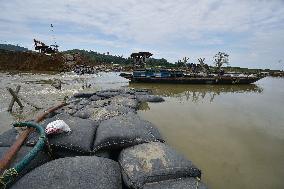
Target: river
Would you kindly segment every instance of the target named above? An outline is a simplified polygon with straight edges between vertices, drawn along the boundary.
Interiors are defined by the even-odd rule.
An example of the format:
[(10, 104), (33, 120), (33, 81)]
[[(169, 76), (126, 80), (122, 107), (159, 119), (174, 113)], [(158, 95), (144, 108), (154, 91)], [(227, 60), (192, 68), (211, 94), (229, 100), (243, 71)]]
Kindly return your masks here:
[[(26, 105), (23, 110), (16, 106), (11, 114), (6, 111), (11, 97), (7, 92), (6, 87), (16, 88), (17, 84), (21, 86), (20, 94), (30, 100), (44, 108), (51, 106), (65, 97), (81, 91), (91, 91), (108, 88), (128, 87), (153, 89), (154, 93), (165, 97), (165, 103), (143, 103), (139, 115), (155, 124), (166, 139), (167, 143), (193, 161), (203, 172), (203, 180), (210, 188), (223, 189), (227, 188), (234, 189), (262, 189), (266, 188), (280, 189), (284, 188), (284, 79), (267, 77), (251, 85), (204, 85), (130, 84), (116, 73), (100, 73), (96, 75), (90, 75), (78, 76), (72, 73), (59, 74), (49, 73), (6, 73), (0, 73), (0, 133), (9, 129), (14, 121), (31, 119), (39, 112)], [(54, 79), (59, 79), (63, 82), (62, 90), (58, 90), (50, 85)], [(85, 89), (81, 87), (86, 84), (91, 84), (91, 88)]]

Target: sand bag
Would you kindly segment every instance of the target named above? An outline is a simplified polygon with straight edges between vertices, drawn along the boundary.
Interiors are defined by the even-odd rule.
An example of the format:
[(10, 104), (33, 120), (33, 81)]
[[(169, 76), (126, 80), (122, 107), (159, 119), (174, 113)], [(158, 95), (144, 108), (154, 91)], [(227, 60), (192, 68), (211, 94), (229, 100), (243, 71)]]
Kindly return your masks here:
[(97, 93), (77, 93), (72, 96), (75, 98), (89, 98)]
[(110, 98), (116, 96), (120, 94), (120, 91), (118, 90), (112, 89), (114, 90), (110, 89), (108, 90), (103, 90), (96, 93), (97, 96), (105, 98)]
[[(51, 161), (51, 159), (47, 153), (43, 151), (42, 151), (38, 153), (38, 154), (20, 173), (17, 177), (16, 180), (35, 168), (49, 161)], [(32, 147), (22, 146), (20, 150), (18, 151), (16, 156), (13, 160), (10, 166), (11, 167), (12, 167), (17, 163), (21, 161), (24, 157), (26, 155), (31, 151)], [(0, 157), (3, 157), (5, 153), (9, 148), (10, 147), (0, 147)]]
[(101, 108), (110, 104), (110, 101), (108, 100), (96, 100), (98, 101), (94, 101), (90, 102), (90, 104), (82, 108), (72, 115), (75, 117), (79, 117), (83, 119), (87, 119), (94, 115), (95, 117), (94, 112), (96, 112), (98, 110), (102, 109)]
[(81, 156), (79, 157), (65, 158), (61, 158), (50, 162), (43, 165), (35, 169), (27, 174), (14, 184), (11, 188), (12, 189), (60, 189), (66, 188), (71, 189), (92, 189), (90, 188), (99, 189), (122, 189), (121, 179), (121, 175), (120, 170), (118, 163), (106, 158), (101, 158), (94, 156)]
[(91, 103), (89, 102), (92, 102), (87, 99), (80, 99), (80, 101), (75, 101), (66, 106), (64, 106), (64, 107), (60, 109), (55, 112), (57, 114), (67, 114), (72, 115), (76, 113), (78, 111), (82, 109), (89, 104)]
[(93, 101), (102, 100), (104, 98), (102, 97), (97, 96), (99, 95), (94, 95), (90, 97), (89, 100)]
[(183, 178), (171, 180), (169, 180), (158, 182), (148, 183), (144, 185), (143, 189), (207, 189), (206, 185), (199, 180), (195, 178), (191, 177), (187, 178)]
[(124, 183), (131, 188), (141, 188), (148, 183), (158, 182), (166, 180), (175, 179), (186, 177), (191, 177), (195, 178), (197, 177), (201, 178), (201, 171), (188, 160), (183, 156), (179, 154), (174, 150), (165, 144), (157, 142), (152, 142), (134, 146), (129, 148), (124, 149), (121, 153), (119, 157), (119, 162), (121, 166)]
[[(72, 132), (64, 133), (53, 135), (49, 135), (48, 137), (50, 146), (54, 149), (53, 152), (56, 156), (56, 152), (61, 149), (68, 151), (76, 152), (78, 156), (79, 155), (89, 154), (92, 150), (92, 146), (94, 138), (95, 133), (98, 126), (99, 125), (95, 122), (90, 120), (78, 118), (79, 117), (73, 117), (69, 115), (63, 114), (59, 114), (54, 117), (46, 120), (44, 121), (43, 125), (44, 129), (50, 123), (59, 119), (59, 120), (63, 120), (70, 128)], [(34, 132), (29, 136), (29, 137), (27, 141), (27, 145), (32, 146), (36, 144), (38, 138), (38, 134)]]
[(90, 119), (99, 122), (109, 119), (116, 116), (123, 115), (124, 115), (130, 112), (135, 112), (135, 110), (128, 107), (123, 106), (119, 105), (111, 104), (106, 106), (98, 108), (94, 108), (92, 114), (89, 118)]
[(117, 97), (113, 97), (111, 101), (111, 104), (113, 104), (125, 106), (133, 109), (137, 109), (138, 107), (138, 101), (135, 99), (122, 96), (115, 96)]
[(103, 150), (107, 150), (120, 149), (139, 144), (147, 142), (159, 141), (164, 142), (157, 128), (147, 121), (143, 120), (136, 114), (132, 113), (127, 113), (129, 114), (114, 117), (108, 120), (102, 121), (97, 130), (94, 145), (94, 151)]
[(11, 128), (0, 135), (0, 147), (8, 147), (12, 145), (15, 141), (18, 135), (18, 131), (14, 128)]

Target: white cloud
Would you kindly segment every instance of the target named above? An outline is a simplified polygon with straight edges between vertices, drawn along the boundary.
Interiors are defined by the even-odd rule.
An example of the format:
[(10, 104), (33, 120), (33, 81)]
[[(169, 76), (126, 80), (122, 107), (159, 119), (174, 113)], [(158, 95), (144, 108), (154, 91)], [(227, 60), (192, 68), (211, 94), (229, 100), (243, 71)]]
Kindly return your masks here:
[[(254, 67), (260, 66), (267, 67), (275, 67), (267, 60), (277, 58), (284, 59), (282, 54), (284, 41), (283, 37), (284, 31), (284, 3), (280, 0), (267, 1), (263, 0), (234, 0), (228, 1), (216, 0), (208, 1), (202, 0), (198, 1), (188, 0), (138, 0), (115, 0), (93, 1), (62, 0), (36, 1), (11, 0), (1, 2), (0, 11), (0, 38), (14, 38), (10, 36), (18, 35), (15, 39), (27, 40), (40, 35), (44, 36), (49, 32), (38, 34), (43, 31), (42, 25), (53, 23), (57, 26), (68, 26), (66, 31), (57, 33), (57, 37), (63, 44), (78, 43), (78, 49), (82, 44), (97, 45), (112, 48), (124, 48), (127, 52), (132, 50), (139, 49), (153, 50), (158, 52), (159, 56), (163, 56), (173, 61), (184, 53), (190, 54), (194, 57), (212, 53), (211, 57), (218, 51), (223, 49), (232, 53), (233, 60), (232, 64), (250, 65)], [(260, 55), (266, 51), (266, 61), (264, 62)], [(83, 31), (76, 33), (67, 30)], [(113, 36), (113, 38), (109, 39), (105, 36)], [(255, 54), (249, 59), (249, 54)]]

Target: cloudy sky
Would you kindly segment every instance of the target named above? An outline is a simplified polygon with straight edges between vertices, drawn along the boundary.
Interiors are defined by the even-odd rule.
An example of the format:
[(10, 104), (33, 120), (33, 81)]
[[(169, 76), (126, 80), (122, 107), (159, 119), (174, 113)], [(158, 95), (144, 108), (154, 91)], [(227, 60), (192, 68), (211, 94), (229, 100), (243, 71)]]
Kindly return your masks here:
[[(156, 58), (166, 58), (173, 63), (185, 56), (189, 57), (191, 62), (196, 62), (198, 57), (205, 57), (208, 64), (212, 64), (214, 54), (220, 51), (228, 52), (231, 66), (237, 66), (255, 68), (263, 68), (284, 69), (284, 0), (278, 0), (176, 0), (67, 0), (0, 0), (0, 43), (7, 43), (18, 44), (29, 48), (33, 47), (32, 38), (39, 39), (49, 44), (53, 42), (53, 34), (61, 50), (77, 48), (102, 52), (109, 52), (113, 54), (128, 57), (132, 51), (151, 51)], [(54, 35), (50, 30), (51, 22), (54, 26)]]

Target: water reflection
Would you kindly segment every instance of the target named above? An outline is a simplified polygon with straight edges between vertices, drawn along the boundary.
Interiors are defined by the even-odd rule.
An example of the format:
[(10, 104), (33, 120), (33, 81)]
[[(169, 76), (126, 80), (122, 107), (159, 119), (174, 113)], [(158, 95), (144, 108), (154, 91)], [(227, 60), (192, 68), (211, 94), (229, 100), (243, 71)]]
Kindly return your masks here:
[(221, 94), (232, 93), (262, 93), (264, 89), (254, 84), (242, 85), (185, 85), (163, 84), (158, 84), (130, 83), (129, 87), (138, 88), (148, 88), (153, 90), (154, 94), (155, 94), (167, 97), (173, 97), (177, 98), (181, 101), (191, 101), (197, 103), (204, 100), (211, 102), (213, 102), (215, 97), (221, 95)]
[(267, 78), (259, 81), (254, 85), (177, 85), (131, 84), (130, 87), (145, 88), (151, 88), (158, 94), (169, 97), (162, 103), (149, 103), (143, 106), (146, 111), (139, 111), (138, 113), (142, 118), (147, 120), (157, 126), (169, 145), (173, 147), (195, 163), (203, 172), (202, 179), (210, 188), (251, 189), (284, 188), (284, 166), (283, 162), (284, 156), (284, 118), (283, 114), (284, 110), (284, 84), (283, 79)]

